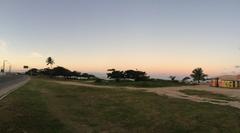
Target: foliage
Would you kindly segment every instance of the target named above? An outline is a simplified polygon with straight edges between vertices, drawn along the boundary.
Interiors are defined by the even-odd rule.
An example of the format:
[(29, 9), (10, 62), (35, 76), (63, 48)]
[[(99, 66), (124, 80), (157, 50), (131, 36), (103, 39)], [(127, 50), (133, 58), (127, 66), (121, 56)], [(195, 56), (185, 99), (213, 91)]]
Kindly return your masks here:
[(111, 79), (116, 79), (114, 80), (118, 81), (124, 78), (124, 72), (122, 71), (118, 71), (114, 69), (109, 69), (109, 71), (108, 69), (109, 73), (107, 73), (107, 77)]
[(175, 81), (176, 77), (177, 76), (170, 76), (168, 77), (172, 80), (170, 81)]
[(190, 77), (185, 77), (182, 79), (182, 83), (183, 81), (184, 83), (191, 79)]
[(81, 72), (73, 71), (73, 73), (72, 71), (70, 75), (73, 76), (80, 77), (81, 76)]
[(34, 76), (38, 75), (39, 71), (38, 69), (34, 68), (31, 69), (26, 72), (27, 75), (31, 75)]
[(38, 75), (43, 75), (50, 76), (52, 72), (52, 70), (48, 68), (43, 68), (45, 69), (40, 69)]
[(97, 83), (101, 83), (105, 80), (98, 78), (96, 78), (94, 82)]
[(115, 79), (117, 81), (124, 79), (131, 79), (137, 81), (145, 81), (149, 79), (149, 76), (147, 76), (147, 73), (142, 71), (132, 70), (121, 71), (113, 69), (109, 69), (109, 71), (108, 69), (109, 73), (107, 73), (107, 77), (111, 79)]
[(202, 68), (197, 68), (193, 70), (191, 75), (190, 75), (193, 79), (193, 80), (198, 82), (199, 85), (200, 81), (204, 81), (207, 76), (208, 75), (204, 73)]
[(97, 78), (95, 76), (87, 73), (84, 73), (80, 76), (86, 78), (88, 79), (95, 78)]
[(69, 70), (63, 67), (58, 66), (58, 67), (53, 68), (53, 70), (52, 71), (54, 76), (65, 76), (63, 77), (71, 76), (72, 72)]
[(58, 66), (52, 69), (47, 68), (41, 69), (37, 69), (35, 68), (30, 70), (25, 73), (32, 76), (44, 75), (45, 76), (62, 76), (66, 78), (76, 78), (80, 77), (89, 79), (93, 78), (97, 78), (95, 76), (90, 74), (86, 73), (81, 74), (81, 72), (73, 71), (70, 70), (60, 66)]
[(47, 65), (50, 65), (52, 69), (52, 65), (55, 64), (54, 59), (52, 57), (48, 57), (46, 61)]
[(142, 71), (139, 71), (135, 70), (137, 71), (133, 70), (128, 70), (124, 72), (124, 77), (128, 79), (132, 79), (136, 81), (144, 81), (149, 79), (149, 76), (147, 76), (147, 73)]

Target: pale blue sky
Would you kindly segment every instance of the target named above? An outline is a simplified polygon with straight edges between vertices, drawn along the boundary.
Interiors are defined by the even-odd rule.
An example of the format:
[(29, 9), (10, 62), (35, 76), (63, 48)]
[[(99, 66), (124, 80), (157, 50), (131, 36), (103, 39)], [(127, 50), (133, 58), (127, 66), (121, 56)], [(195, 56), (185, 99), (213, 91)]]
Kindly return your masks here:
[[(167, 74), (184, 75), (189, 74), (194, 67), (203, 67), (210, 75), (223, 74), (229, 74), (240, 72), (233, 66), (240, 65), (240, 0), (0, 0), (0, 46), (1, 52), (0, 59), (6, 58), (14, 65), (16, 70), (20, 70), (22, 65), (26, 64), (33, 67), (45, 67), (44, 61), (46, 56), (53, 56), (56, 61), (56, 65), (61, 65), (81, 71), (98, 72), (105, 72), (106, 69), (114, 67), (118, 69), (136, 68), (147, 71), (155, 75), (169, 75)], [(1, 46), (4, 42), (5, 46)]]

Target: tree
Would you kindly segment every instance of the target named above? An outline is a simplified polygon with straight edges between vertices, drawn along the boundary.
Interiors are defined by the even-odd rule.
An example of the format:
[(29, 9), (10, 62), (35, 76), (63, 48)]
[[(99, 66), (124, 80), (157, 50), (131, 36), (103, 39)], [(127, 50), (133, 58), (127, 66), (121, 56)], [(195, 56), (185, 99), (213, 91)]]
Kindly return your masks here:
[(88, 79), (93, 78), (97, 78), (95, 76), (87, 73), (84, 73), (80, 76), (83, 77), (84, 77)]
[(52, 70), (48, 68), (46, 68), (39, 70), (40, 72), (40, 74), (50, 76), (52, 72)]
[(71, 76), (80, 77), (81, 76), (81, 72), (73, 71), (72, 73), (71, 71)]
[(118, 71), (114, 69), (108, 69), (109, 73), (107, 73), (107, 77), (111, 79), (116, 79), (114, 80), (118, 81), (124, 78), (124, 72), (122, 71)]
[(52, 70), (52, 74), (55, 76), (62, 76), (66, 77), (71, 76), (71, 71), (63, 67), (58, 66), (58, 67), (53, 68)]
[(168, 77), (172, 80), (170, 81), (175, 81), (176, 77), (177, 76), (170, 76)]
[(133, 70), (128, 70), (124, 72), (124, 78), (132, 79), (136, 81), (142, 81), (150, 79), (149, 78), (149, 76), (147, 76), (147, 73), (142, 71), (139, 71), (135, 70), (137, 71)]
[(188, 80), (192, 78), (189, 77), (184, 77), (182, 80), (183, 84), (184, 83)]
[(33, 68), (31, 69), (26, 72), (26, 74), (31, 76), (35, 76), (39, 74), (39, 70), (35, 68)]
[(191, 75), (190, 75), (193, 79), (193, 80), (198, 82), (199, 85), (200, 83), (200, 81), (204, 81), (205, 79), (206, 76), (207, 78), (207, 74), (204, 73), (202, 68), (197, 68), (193, 70)]
[(47, 65), (50, 65), (51, 67), (52, 70), (52, 65), (55, 64), (54, 59), (52, 57), (48, 57), (46, 61)]

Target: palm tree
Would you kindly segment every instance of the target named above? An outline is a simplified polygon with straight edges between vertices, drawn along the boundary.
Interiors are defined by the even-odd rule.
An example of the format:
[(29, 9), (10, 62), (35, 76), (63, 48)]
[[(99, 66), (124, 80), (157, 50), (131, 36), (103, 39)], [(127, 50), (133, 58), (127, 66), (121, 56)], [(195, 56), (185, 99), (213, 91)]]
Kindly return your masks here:
[(191, 79), (190, 77), (184, 77), (182, 80), (183, 84), (184, 83)]
[(55, 64), (54, 59), (52, 57), (48, 57), (46, 61), (47, 65), (50, 65), (51, 67), (52, 70), (52, 65)]
[(200, 83), (200, 81), (204, 81), (206, 79), (204, 78), (208, 76), (204, 73), (202, 68), (197, 68), (193, 70), (191, 75), (190, 75), (193, 79), (193, 80), (198, 82), (199, 85)]
[(168, 77), (172, 80), (170, 81), (175, 81), (176, 77), (177, 76), (170, 76)]

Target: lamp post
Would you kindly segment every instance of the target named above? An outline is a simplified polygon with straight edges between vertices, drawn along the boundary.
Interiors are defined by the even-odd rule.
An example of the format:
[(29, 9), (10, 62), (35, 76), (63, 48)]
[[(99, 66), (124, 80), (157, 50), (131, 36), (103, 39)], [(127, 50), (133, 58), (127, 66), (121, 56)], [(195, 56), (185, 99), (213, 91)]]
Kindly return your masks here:
[(12, 66), (9, 62), (9, 69), (8, 73), (11, 74)]
[(8, 60), (3, 60), (3, 67), (2, 71), (4, 74), (5, 70), (5, 64), (7, 61)]
[[(12, 64), (8, 61), (7, 60), (8, 69), (8, 74), (11, 74), (12, 66)], [(6, 67), (6, 63), (5, 65), (5, 69), (7, 69)], [(6, 71), (7, 73), (7, 70)]]

